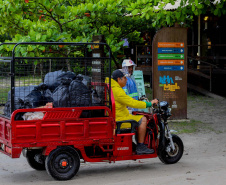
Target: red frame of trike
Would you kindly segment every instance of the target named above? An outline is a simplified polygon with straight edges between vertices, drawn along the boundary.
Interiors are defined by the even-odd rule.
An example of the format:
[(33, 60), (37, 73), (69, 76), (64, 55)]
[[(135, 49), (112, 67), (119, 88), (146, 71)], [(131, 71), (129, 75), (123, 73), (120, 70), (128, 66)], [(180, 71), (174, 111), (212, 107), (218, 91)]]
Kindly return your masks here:
[[(132, 136), (134, 133), (115, 134), (116, 123), (115, 122), (115, 104), (113, 94), (111, 93), (112, 112), (108, 107), (99, 106), (60, 108), (46, 108), (24, 109), (20, 109), (13, 112), (10, 120), (0, 116), (0, 141), (1, 147), (0, 152), (1, 152), (13, 158), (19, 158), (23, 149), (26, 148), (44, 148), (43, 155), (49, 155), (50, 152), (60, 146), (74, 146), (75, 149), (79, 151), (85, 162), (112, 162), (124, 160), (132, 160), (149, 158), (153, 158), (157, 157), (158, 140), (152, 140), (152, 148), (156, 151), (152, 154), (138, 155), (132, 150)], [(19, 121), (14, 121), (15, 115), (21, 112), (45, 112), (45, 117), (41, 120)], [(87, 156), (84, 147), (93, 145), (99, 146), (103, 152), (107, 152), (107, 157), (96, 157), (92, 158)], [(80, 118), (81, 112), (88, 110), (104, 110), (108, 117)], [(153, 120), (157, 129), (158, 122), (157, 116), (155, 113), (154, 115), (145, 113), (135, 112), (135, 114), (141, 114), (147, 117), (148, 121)], [(83, 132), (81, 133), (76, 133), (77, 128)], [(146, 140), (149, 138), (147, 133)], [(66, 133), (71, 131), (75, 131), (71, 133)], [(54, 132), (58, 130), (58, 134)], [(154, 139), (154, 132), (153, 137)]]

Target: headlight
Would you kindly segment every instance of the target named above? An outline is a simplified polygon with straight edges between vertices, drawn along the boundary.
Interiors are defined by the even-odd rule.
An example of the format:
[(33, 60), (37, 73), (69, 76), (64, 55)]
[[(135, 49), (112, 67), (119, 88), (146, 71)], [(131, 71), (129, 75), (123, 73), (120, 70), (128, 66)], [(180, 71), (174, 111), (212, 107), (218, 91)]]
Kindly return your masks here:
[(161, 109), (165, 110), (166, 111), (169, 105), (168, 102), (164, 101), (161, 101), (160, 104)]

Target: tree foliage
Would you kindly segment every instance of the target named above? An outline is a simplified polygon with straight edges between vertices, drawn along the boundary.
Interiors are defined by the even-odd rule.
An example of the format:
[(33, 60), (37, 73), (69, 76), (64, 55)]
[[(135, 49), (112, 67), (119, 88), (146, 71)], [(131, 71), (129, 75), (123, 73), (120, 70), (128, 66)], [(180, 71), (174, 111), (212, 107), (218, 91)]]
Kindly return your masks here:
[[(93, 35), (104, 35), (107, 43), (111, 48), (114, 55), (122, 53), (123, 42), (122, 39), (127, 38), (132, 41), (142, 42), (140, 35), (141, 31), (153, 28), (160, 28), (163, 26), (171, 26), (176, 22), (181, 23), (185, 26), (189, 26), (194, 17), (209, 11), (215, 15), (220, 16), (226, 13), (226, 9), (225, 0), (220, 1), (214, 4), (212, 0), (181, 0), (180, 7), (173, 11), (168, 11), (164, 9), (165, 5), (169, 3), (174, 4), (176, 0), (89, 0), (0, 0), (0, 23), (1, 27), (0, 32), (1, 35), (8, 35), (12, 38), (10, 42), (84, 42), (91, 42)], [(31, 47), (20, 50), (20, 54), (24, 56), (30, 53), (34, 50), (45, 51), (45, 46)], [(0, 50), (4, 51), (8, 51), (12, 50), (13, 46), (0, 46)], [(65, 54), (69, 54), (68, 50)]]

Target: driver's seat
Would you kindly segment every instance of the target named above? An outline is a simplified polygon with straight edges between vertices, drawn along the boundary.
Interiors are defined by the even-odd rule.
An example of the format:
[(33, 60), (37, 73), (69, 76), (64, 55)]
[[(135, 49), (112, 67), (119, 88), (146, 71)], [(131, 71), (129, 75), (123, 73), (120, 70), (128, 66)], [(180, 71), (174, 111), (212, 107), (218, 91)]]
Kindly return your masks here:
[[(139, 125), (139, 123), (137, 121), (133, 120), (125, 120), (121, 121), (117, 121), (116, 123), (117, 127), (116, 132), (116, 136), (117, 134), (128, 133), (135, 133), (136, 131), (136, 127), (140, 126)], [(120, 129), (120, 128), (123, 123), (129, 123), (131, 124), (131, 128), (125, 129)]]

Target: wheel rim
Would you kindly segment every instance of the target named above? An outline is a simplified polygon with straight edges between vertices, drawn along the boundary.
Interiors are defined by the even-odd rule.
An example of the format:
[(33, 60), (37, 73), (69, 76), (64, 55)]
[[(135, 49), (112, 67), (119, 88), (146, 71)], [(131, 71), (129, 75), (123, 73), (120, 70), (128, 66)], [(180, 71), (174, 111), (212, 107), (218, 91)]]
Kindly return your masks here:
[(73, 170), (75, 166), (75, 161), (72, 155), (72, 154), (65, 152), (67, 153), (62, 153), (56, 156), (53, 161), (53, 169), (58, 173), (62, 175), (62, 174), (67, 173), (71, 170)]
[(179, 147), (177, 143), (174, 143), (175, 149), (174, 151), (170, 150), (172, 151), (166, 153), (171, 157), (174, 157), (178, 155), (179, 151)]

